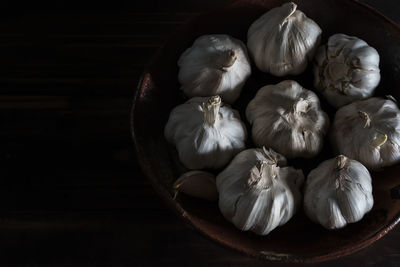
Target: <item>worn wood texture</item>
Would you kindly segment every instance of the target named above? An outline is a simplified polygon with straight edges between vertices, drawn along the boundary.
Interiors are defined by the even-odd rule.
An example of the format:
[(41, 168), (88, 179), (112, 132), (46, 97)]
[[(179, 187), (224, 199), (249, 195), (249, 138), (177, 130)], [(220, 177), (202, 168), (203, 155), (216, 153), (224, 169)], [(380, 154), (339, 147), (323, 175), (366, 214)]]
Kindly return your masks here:
[[(30, 4), (20, 11), (16, 2), (11, 3), (10, 13), (3, 7), (0, 18), (0, 157), (1, 171), (0, 182), (0, 263), (4, 266), (10, 263), (60, 265), (64, 266), (97, 265), (115, 266), (124, 263), (135, 266), (177, 265), (188, 266), (263, 266), (267, 264), (220, 247), (187, 227), (167, 209), (142, 175), (134, 157), (129, 127), (129, 112), (138, 79), (145, 64), (167, 36), (188, 19), (215, 6), (214, 1), (173, 1), (124, 2), (110, 7), (104, 5), (94, 9), (73, 7), (65, 1), (52, 4), (53, 12), (44, 11), (36, 5)], [(371, 265), (399, 266), (400, 262), (399, 227), (370, 247), (350, 256), (314, 266)], [(394, 0), (367, 1), (400, 23), (399, 10)], [(219, 0), (217, 6), (228, 1)]]

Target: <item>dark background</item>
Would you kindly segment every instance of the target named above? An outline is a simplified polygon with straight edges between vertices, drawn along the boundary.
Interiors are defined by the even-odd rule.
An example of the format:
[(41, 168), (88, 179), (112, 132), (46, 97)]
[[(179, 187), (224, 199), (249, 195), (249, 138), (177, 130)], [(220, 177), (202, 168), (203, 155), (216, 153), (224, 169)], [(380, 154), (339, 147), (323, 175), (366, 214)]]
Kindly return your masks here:
[[(11, 1), (1, 1), (0, 10), (0, 266), (16, 263), (26, 266), (41, 264), (52, 266), (116, 266), (120, 265), (143, 266), (173, 265), (180, 266), (259, 266), (274, 265), (248, 258), (221, 247), (187, 227), (165, 207), (141, 173), (135, 158), (129, 127), (130, 107), (141, 72), (151, 56), (170, 34), (188, 19), (229, 1), (185, 1), (181, 0), (159, 1), (127, 1), (86, 4), (61, 1), (47, 3)], [(400, 266), (400, 226), (370, 247), (350, 256), (314, 266)], [(400, 23), (400, 7), (396, 0), (363, 0), (395, 21)]]

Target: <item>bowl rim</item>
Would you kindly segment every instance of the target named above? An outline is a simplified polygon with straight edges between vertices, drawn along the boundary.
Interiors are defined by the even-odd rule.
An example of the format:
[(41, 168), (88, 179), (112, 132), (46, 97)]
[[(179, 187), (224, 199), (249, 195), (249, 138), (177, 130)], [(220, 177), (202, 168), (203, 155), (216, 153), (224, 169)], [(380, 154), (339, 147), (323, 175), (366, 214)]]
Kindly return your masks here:
[[(227, 243), (215, 236), (212, 236), (199, 225), (194, 222), (191, 215), (186, 212), (171, 196), (167, 190), (159, 184), (152, 174), (152, 170), (144, 159), (148, 160), (143, 152), (143, 148), (136, 136), (135, 119), (137, 107), (141, 95), (145, 90), (151, 79), (149, 70), (154, 61), (160, 56), (167, 43), (171, 41), (186, 26), (209, 14), (223, 10), (227, 8), (247, 2), (246, 0), (234, 0), (209, 11), (195, 15), (176, 28), (163, 42), (153, 55), (146, 65), (139, 79), (133, 99), (130, 115), (130, 124), (131, 136), (133, 140), (135, 155), (143, 174), (150, 182), (153, 188), (161, 198), (164, 204), (177, 215), (186, 225), (195, 230), (211, 241), (215, 242), (224, 247), (240, 253), (245, 256), (261, 259), (267, 261), (287, 263), (314, 263), (332, 260), (347, 256), (367, 247), (384, 236), (396, 226), (400, 221), (400, 212), (386, 225), (365, 240), (349, 247), (343, 247), (337, 250), (323, 254), (316, 255), (305, 257), (295, 255), (281, 254), (273, 252), (263, 253), (244, 249), (239, 246), (233, 246)], [(370, 12), (374, 15), (384, 20), (400, 32), (400, 25), (382, 13), (371, 6), (358, 0), (347, 0)]]

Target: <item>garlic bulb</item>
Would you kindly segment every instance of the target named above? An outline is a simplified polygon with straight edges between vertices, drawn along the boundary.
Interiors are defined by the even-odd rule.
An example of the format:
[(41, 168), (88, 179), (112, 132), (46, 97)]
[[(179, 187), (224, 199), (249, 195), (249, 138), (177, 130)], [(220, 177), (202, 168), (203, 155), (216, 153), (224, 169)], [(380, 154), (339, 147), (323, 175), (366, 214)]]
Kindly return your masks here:
[(311, 157), (316, 155), (322, 149), (323, 143), (323, 139), (329, 127), (329, 119), (325, 112), (321, 110), (318, 97), (311, 91), (303, 88), (295, 81), (286, 80), (275, 85), (270, 85), (262, 87), (257, 93), (254, 99), (251, 100), (246, 109), (246, 116), (252, 127), (252, 137), (255, 144), (260, 147), (263, 146), (269, 147), (289, 158), (298, 157)]
[(164, 133), (167, 140), (176, 146), (181, 161), (188, 169), (218, 168), (222, 167), (228, 163), (232, 157), (245, 148), (245, 142), (247, 135), (245, 126), (241, 120), (238, 112), (225, 105), (222, 105), (220, 96), (214, 96), (209, 98), (196, 97), (191, 99), (185, 103), (174, 108), (171, 113), (165, 128)]
[(396, 104), (392, 100), (374, 97), (366, 100), (358, 101), (342, 107), (336, 113), (332, 128), (332, 133), (331, 140), (334, 147), (339, 153), (356, 160), (360, 162), (369, 169), (378, 169), (385, 166), (389, 166), (400, 162), (400, 111)]
[(178, 62), (179, 70), (178, 79), (181, 84), (181, 88), (188, 97), (220, 95), (224, 102), (232, 104), (239, 96), (242, 88), (245, 82), (251, 73), (251, 68), (247, 53), (246, 46), (239, 40), (226, 35), (205, 35), (196, 39), (193, 45), (185, 51), (180, 57)]
[(178, 178), (174, 183), (173, 187), (176, 192), (181, 192), (187, 195), (203, 199), (210, 201), (216, 201), (218, 198), (218, 194), (216, 186), (215, 176), (209, 172), (194, 170), (196, 171), (190, 171), (185, 173)]
[(330, 37), (327, 44), (318, 49), (315, 57), (314, 72), (314, 86), (320, 90), (330, 104), (337, 108), (354, 101), (367, 98), (371, 96), (378, 85), (380, 80), (379, 60), (379, 54), (374, 48), (370, 46), (364, 41), (358, 38), (348, 36), (344, 34), (335, 34)]
[(286, 158), (272, 150), (268, 150), (264, 149), (250, 149), (243, 151), (237, 155), (225, 169), (217, 176), (217, 187), (219, 194), (219, 206), (222, 213), (225, 218), (230, 221), (238, 228), (245, 231), (249, 230), (260, 235), (265, 235), (277, 227), (286, 223), (295, 213), (301, 204), (301, 194), (298, 188), (302, 185), (304, 178), (302, 171), (287, 166)]
[(263, 15), (252, 24), (247, 32), (248, 40), (247, 44), (250, 54), (255, 62), (256, 66), (263, 72), (268, 72), (276, 76), (295, 75), (302, 73), (306, 68), (309, 61), (311, 61), (318, 46), (320, 41), (321, 29), (314, 21), (306, 17), (304, 13), (298, 10), (296, 4), (291, 2), (272, 9)]
[(357, 161), (349, 159), (342, 155), (336, 156), (336, 158), (324, 161), (315, 169), (310, 172), (305, 182), (304, 195), (304, 208), (307, 215), (312, 221), (319, 223), (327, 229), (335, 229), (344, 227), (346, 224), (356, 222), (362, 219), (365, 213), (371, 210), (373, 203), (371, 177), (368, 171), (362, 164)]

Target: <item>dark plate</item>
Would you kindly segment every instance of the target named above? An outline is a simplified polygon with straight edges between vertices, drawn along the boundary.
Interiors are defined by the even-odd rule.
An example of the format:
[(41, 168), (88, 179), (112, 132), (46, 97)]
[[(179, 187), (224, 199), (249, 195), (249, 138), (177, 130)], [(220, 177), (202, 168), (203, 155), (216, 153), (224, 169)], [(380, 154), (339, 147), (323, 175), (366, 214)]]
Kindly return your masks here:
[[(132, 112), (132, 132), (138, 159), (145, 174), (168, 206), (183, 218), (185, 222), (213, 240), (248, 255), (270, 260), (294, 262), (316, 262), (340, 257), (354, 252), (369, 245), (383, 236), (398, 223), (400, 216), (400, 202), (398, 196), (393, 188), (400, 184), (400, 166), (394, 166), (373, 174), (373, 192), (375, 203), (373, 209), (360, 222), (349, 225), (342, 230), (328, 231), (308, 220), (302, 211), (297, 214), (285, 225), (276, 229), (268, 235), (263, 237), (247, 232), (239, 231), (222, 217), (217, 205), (183, 196), (173, 199), (172, 183), (185, 170), (178, 160), (175, 149), (165, 141), (163, 131), (171, 109), (186, 100), (179, 89), (177, 61), (180, 54), (193, 43), (198, 36), (205, 34), (226, 33), (246, 42), (246, 36), (249, 25), (267, 10), (280, 5), (287, 1), (272, 0), (268, 1), (249, 0), (236, 2), (217, 10), (199, 17), (183, 26), (158, 52), (145, 70), (138, 88)], [(323, 31), (323, 43), (333, 33), (343, 33), (360, 37), (377, 49), (381, 57), (381, 69), (382, 79), (376, 95), (385, 95), (390, 94), (400, 100), (400, 27), (369, 7), (354, 1), (342, 0), (296, 0), (299, 9), (319, 24)], [(260, 87), (267, 84), (276, 83), (287, 78), (295, 79), (306, 88), (312, 89), (312, 74), (309, 67), (304, 74), (294, 77), (277, 78), (257, 71), (253, 64), (253, 74), (245, 86), (240, 99), (234, 106), (242, 115), (246, 105)], [(334, 156), (326, 143), (323, 153), (314, 160), (295, 160), (290, 163), (304, 169), (305, 175), (322, 160)], [(322, 101), (323, 107), (332, 118), (333, 110)]]

